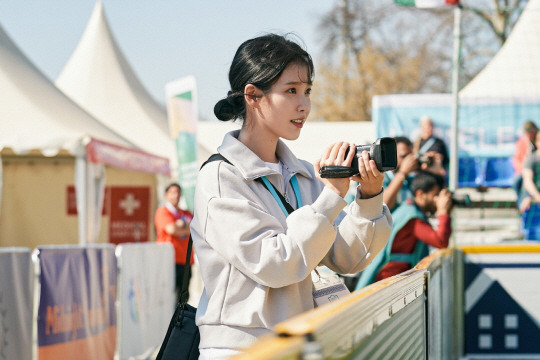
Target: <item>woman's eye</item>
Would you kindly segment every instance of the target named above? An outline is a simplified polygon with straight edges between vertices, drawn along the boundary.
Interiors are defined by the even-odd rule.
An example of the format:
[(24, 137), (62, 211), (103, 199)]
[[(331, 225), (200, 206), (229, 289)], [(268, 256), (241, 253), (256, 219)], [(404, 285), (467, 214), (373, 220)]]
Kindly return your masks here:
[(309, 88), (308, 88), (305, 93), (305, 94), (310, 95), (311, 94), (311, 90), (313, 89)]
[(296, 89), (294, 88), (290, 88), (292, 89), (288, 89), (288, 92), (294, 94), (296, 94)]

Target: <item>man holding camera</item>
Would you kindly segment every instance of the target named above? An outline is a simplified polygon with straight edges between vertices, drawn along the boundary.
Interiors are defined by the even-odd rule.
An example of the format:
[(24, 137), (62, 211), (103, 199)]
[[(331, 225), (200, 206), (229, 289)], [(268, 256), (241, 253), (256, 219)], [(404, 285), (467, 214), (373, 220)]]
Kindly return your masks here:
[[(386, 246), (366, 269), (362, 272), (356, 289), (370, 284), (376, 281), (396, 275), (413, 267), (424, 257), (429, 253), (428, 245), (438, 248), (447, 248), (451, 232), (451, 219), (450, 215), (454, 204), (451, 192), (444, 188), (444, 178), (440, 175), (431, 172), (420, 170), (412, 180), (411, 189), (414, 194), (414, 198), (403, 202), (392, 214), (394, 222), (391, 235)], [(438, 225), (435, 230), (428, 221), (428, 217), (434, 214), (438, 217)]]
[(420, 128), (421, 136), (414, 142), (413, 151), (417, 155), (419, 159), (426, 159), (420, 161), (422, 169), (437, 173), (443, 176), (446, 176), (449, 160), (446, 145), (443, 140), (433, 135), (433, 131), (434, 127), (432, 119), (429, 116), (425, 115), (420, 118)]
[(414, 173), (419, 167), (419, 163), (416, 156), (412, 153), (412, 143), (407, 137), (399, 136), (394, 138), (396, 143), (397, 167), (394, 171), (388, 171), (384, 173), (384, 179), (383, 186), (384, 190), (383, 195), (383, 202), (386, 203), (391, 211), (395, 210), (402, 202), (413, 197), (413, 195), (409, 188)]

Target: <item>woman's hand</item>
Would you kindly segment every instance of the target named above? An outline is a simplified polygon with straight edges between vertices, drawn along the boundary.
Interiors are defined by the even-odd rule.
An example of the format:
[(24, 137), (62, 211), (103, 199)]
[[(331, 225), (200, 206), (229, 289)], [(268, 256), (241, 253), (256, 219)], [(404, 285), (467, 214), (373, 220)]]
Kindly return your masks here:
[(369, 155), (367, 151), (363, 151), (361, 156), (358, 160), (359, 175), (353, 177), (350, 179), (359, 182), (359, 187), (361, 198), (365, 199), (373, 197), (377, 195), (382, 191), (382, 187), (384, 179), (384, 174), (379, 171), (374, 160), (370, 160)]
[[(319, 170), (324, 166), (343, 166), (350, 167), (355, 155), (355, 145), (344, 142), (338, 142), (329, 146), (314, 164), (314, 168), (318, 178), (322, 181), (324, 185), (336, 192), (339, 196), (344, 197), (349, 189), (350, 179), (348, 178), (321, 178), (319, 175)], [(348, 148), (349, 150), (346, 157), (344, 156)]]

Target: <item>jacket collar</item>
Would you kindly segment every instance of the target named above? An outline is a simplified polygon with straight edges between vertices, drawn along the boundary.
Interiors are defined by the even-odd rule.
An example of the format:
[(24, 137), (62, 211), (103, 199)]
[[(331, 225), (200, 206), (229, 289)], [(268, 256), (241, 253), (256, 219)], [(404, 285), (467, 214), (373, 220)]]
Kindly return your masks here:
[[(246, 146), (237, 139), (241, 130), (235, 130), (226, 134), (222, 143), (218, 148), (218, 152), (230, 161), (241, 173), (246, 180), (250, 180), (277, 173), (266, 165), (262, 160)], [(283, 141), (278, 140), (277, 148), (276, 152), (279, 159), (291, 174), (300, 174), (307, 178), (312, 178), (309, 170), (304, 163), (297, 159)]]

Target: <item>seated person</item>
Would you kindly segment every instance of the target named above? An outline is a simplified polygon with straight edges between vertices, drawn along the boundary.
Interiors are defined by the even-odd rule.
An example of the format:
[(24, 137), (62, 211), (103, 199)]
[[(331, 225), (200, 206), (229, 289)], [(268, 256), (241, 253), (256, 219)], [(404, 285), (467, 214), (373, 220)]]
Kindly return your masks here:
[[(357, 289), (383, 279), (396, 275), (413, 267), (424, 257), (429, 254), (428, 245), (438, 248), (444, 248), (448, 246), (451, 230), (451, 219), (450, 215), (453, 207), (452, 195), (444, 186), (443, 176), (426, 171), (419, 171), (412, 181), (411, 189), (414, 194), (414, 199), (403, 202), (392, 214), (394, 222), (390, 238), (385, 248), (378, 254), (370, 265), (362, 272), (355, 289)], [(438, 217), (438, 225), (435, 230), (428, 221), (428, 217), (434, 214)]]

